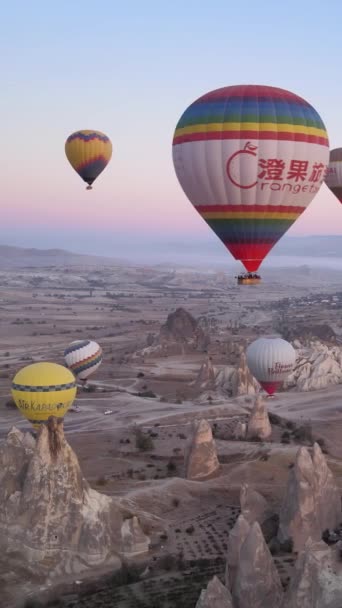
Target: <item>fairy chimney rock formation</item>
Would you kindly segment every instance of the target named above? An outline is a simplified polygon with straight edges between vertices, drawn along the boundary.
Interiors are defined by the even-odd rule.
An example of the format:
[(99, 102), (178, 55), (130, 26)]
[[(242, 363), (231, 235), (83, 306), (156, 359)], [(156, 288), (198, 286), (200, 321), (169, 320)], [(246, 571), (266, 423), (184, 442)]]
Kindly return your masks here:
[(334, 529), (342, 520), (341, 507), (341, 496), (325, 458), (318, 444), (315, 443), (312, 458), (307, 448), (302, 447), (298, 450), (295, 464), (292, 470), (290, 471), (286, 494), (280, 512), (278, 537), (281, 542), (292, 538), (294, 550), (299, 551), (303, 549), (309, 537), (315, 541), (321, 539), (322, 532), (327, 528)]
[(247, 433), (247, 438), (251, 439), (256, 438), (263, 440), (267, 439), (271, 436), (272, 432), (272, 428), (269, 419), (266, 405), (262, 398), (258, 395), (255, 399), (254, 407), (253, 408), (248, 422)]
[(258, 521), (260, 525), (269, 517), (271, 516), (271, 511), (265, 498), (260, 493), (253, 489), (248, 484), (244, 484), (241, 486), (240, 497), (241, 512), (246, 521), (251, 525), (254, 521)]
[(319, 445), (315, 442), (313, 449), (312, 461), (314, 473), (315, 489), (315, 494), (318, 507), (318, 520), (322, 531), (328, 528), (333, 529), (342, 522), (341, 501), (341, 494), (335, 482), (333, 474), (329, 468), (325, 457)]
[(230, 591), (221, 583), (217, 576), (214, 576), (212, 580), (209, 582), (206, 590), (202, 590), (200, 597), (196, 605), (196, 608), (233, 608), (232, 599)]
[(255, 521), (251, 527), (245, 540), (241, 548), (239, 561), (233, 589), (233, 600), (238, 608), (279, 608), (283, 595), (280, 579), (271, 554), (266, 544), (259, 524)]
[(121, 533), (123, 544), (123, 552), (127, 557), (137, 555), (148, 552), (150, 543), (150, 540), (148, 536), (146, 536), (142, 530), (137, 517), (133, 516), (132, 518), (126, 519), (124, 521), (121, 528)]
[(250, 530), (250, 526), (242, 514), (240, 514), (229, 534), (228, 541), (226, 564), (225, 580), (225, 584), (229, 589), (233, 588), (240, 556), (240, 550)]
[(187, 479), (194, 480), (202, 480), (213, 474), (219, 467), (219, 463), (217, 455), (215, 440), (213, 439), (211, 427), (207, 421), (203, 419), (194, 422), (192, 436), (187, 447), (185, 455), (185, 466)]
[(246, 359), (246, 355), (243, 350), (240, 355), (239, 366), (234, 370), (234, 374), (232, 378), (232, 395), (233, 397), (242, 395), (247, 394), (251, 395), (255, 395), (259, 389), (259, 385), (252, 375), (247, 365)]
[(284, 597), (283, 608), (341, 608), (342, 604), (342, 561), (336, 557), (334, 550), (330, 548), (322, 541), (314, 542), (309, 538), (303, 550), (297, 559), (293, 576), (289, 587)]
[(182, 346), (182, 352), (187, 352), (189, 349), (203, 351), (207, 348), (209, 341), (208, 337), (200, 326), (198, 322), (189, 312), (182, 308), (178, 308), (175, 312), (169, 314), (165, 324), (161, 327), (159, 337), (158, 339), (160, 344), (168, 345), (171, 343), (176, 343)]
[[(306, 346), (303, 347), (300, 343), (292, 343), (297, 351), (297, 360), (294, 368), (287, 378), (284, 384), (284, 388), (291, 388), (300, 391), (308, 391), (321, 390), (329, 386), (342, 383), (342, 350), (340, 346), (336, 345), (331, 345), (312, 339), (305, 339)], [(330, 326), (320, 325), (315, 327), (321, 329), (326, 335), (324, 339), (328, 340), (335, 339), (336, 336), (330, 335), (331, 330)]]
[[(131, 524), (127, 523), (122, 538), (123, 514), (114, 499), (91, 489), (83, 477), (77, 457), (65, 438), (62, 423), (52, 416), (46, 424), (41, 425), (36, 442), (31, 435), (25, 435), (14, 428), (0, 448), (0, 543), (3, 554), (14, 552), (26, 568), (39, 569), (41, 573), (48, 577), (79, 572), (96, 566), (107, 565), (119, 567), (127, 545), (127, 529)], [(138, 529), (138, 521), (134, 519), (130, 531), (134, 538), (136, 554), (145, 547), (142, 534)], [(134, 515), (126, 510), (125, 517)]]
[(206, 360), (202, 365), (199, 371), (197, 378), (194, 383), (196, 388), (202, 390), (211, 390), (215, 389), (216, 371), (213, 365), (211, 357), (208, 356)]

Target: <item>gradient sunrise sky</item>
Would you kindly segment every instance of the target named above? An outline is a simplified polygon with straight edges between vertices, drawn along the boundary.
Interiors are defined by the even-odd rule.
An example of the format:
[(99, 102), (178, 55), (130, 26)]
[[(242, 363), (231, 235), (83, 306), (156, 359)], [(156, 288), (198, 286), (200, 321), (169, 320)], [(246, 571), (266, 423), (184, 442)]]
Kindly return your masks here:
[[(195, 240), (209, 238), (210, 230), (188, 202), (179, 185), (172, 165), (171, 144), (174, 128), (181, 114), (192, 101), (211, 89), (240, 83), (256, 83), (283, 87), (301, 95), (317, 109), (326, 125), (332, 147), (342, 146), (342, 123), (341, 116), (342, 82), (340, 75), (342, 3), (338, 0), (288, 0), (282, 3), (271, 0), (232, 2), (225, 0), (164, 0), (103, 0), (97, 3), (89, 0), (61, 0), (54, 2), (39, 0), (14, 0), (2, 6), (0, 24), (1, 90), (0, 96), (2, 145), (0, 149), (2, 216), (0, 228), (0, 243), (37, 247), (60, 246), (76, 251), (111, 253), (110, 243), (117, 238), (129, 243), (137, 239), (160, 241), (164, 238)], [(93, 128), (106, 132), (113, 141), (113, 162), (98, 179), (92, 192), (87, 192), (84, 184), (68, 164), (64, 154), (64, 141), (71, 132), (85, 128)], [(324, 185), (310, 207), (291, 230), (289, 234), (342, 234), (342, 207)]]

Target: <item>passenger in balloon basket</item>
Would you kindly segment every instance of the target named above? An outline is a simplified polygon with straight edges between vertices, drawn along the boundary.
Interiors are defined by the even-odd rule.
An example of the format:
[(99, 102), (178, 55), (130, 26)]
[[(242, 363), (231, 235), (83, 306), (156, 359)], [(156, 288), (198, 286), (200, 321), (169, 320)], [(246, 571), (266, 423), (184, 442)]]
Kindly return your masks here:
[(236, 277), (238, 281), (238, 284), (252, 284), (261, 281), (261, 276), (256, 273), (249, 272), (245, 273), (241, 273)]

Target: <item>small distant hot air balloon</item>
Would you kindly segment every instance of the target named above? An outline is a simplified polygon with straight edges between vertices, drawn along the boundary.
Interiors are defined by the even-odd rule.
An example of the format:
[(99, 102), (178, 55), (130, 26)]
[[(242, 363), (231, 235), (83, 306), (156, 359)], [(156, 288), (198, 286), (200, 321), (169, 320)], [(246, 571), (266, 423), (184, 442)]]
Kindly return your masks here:
[(330, 158), (328, 168), (326, 173), (325, 182), (328, 187), (338, 199), (341, 204), (342, 202), (342, 148), (337, 148), (330, 151)]
[(72, 370), (72, 371), (78, 379), (86, 382), (89, 377), (98, 369), (102, 361), (102, 349), (95, 341), (87, 340), (79, 340), (71, 343), (65, 350), (64, 355), (65, 362), (68, 368)]
[(328, 138), (324, 124), (315, 109), (301, 97), (283, 89), (256, 85), (243, 85), (226, 87), (209, 92), (198, 99), (185, 110), (176, 127), (173, 140), (173, 159), (176, 175), (186, 195), (202, 217), (235, 258), (243, 263), (249, 273), (255, 273), (265, 257), (276, 243), (305, 210), (321, 187), (329, 157)]
[(40, 362), (26, 366), (19, 371), (14, 378), (12, 384), (12, 396), (18, 408), (22, 413), (36, 429), (51, 416), (55, 416), (59, 418), (63, 418), (75, 399), (77, 390), (75, 377), (71, 372), (63, 366), (54, 363), (46, 362)]
[(65, 146), (65, 153), (71, 165), (80, 176), (88, 185), (87, 190), (92, 189), (92, 184), (109, 163), (112, 155), (112, 144), (109, 138), (103, 133), (99, 131), (87, 130), (81, 130), (70, 135), (66, 141)]
[(296, 361), (296, 352), (290, 343), (280, 338), (259, 338), (248, 346), (246, 353), (247, 364), (251, 373), (270, 396), (279, 388), (293, 369)]

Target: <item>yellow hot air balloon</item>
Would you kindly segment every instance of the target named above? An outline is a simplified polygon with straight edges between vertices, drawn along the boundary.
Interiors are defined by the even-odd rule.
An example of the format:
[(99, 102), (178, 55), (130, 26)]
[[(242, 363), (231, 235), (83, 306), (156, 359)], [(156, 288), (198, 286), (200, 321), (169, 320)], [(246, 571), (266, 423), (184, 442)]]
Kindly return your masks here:
[(71, 371), (61, 365), (49, 362), (40, 362), (23, 367), (15, 376), (12, 383), (12, 396), (18, 408), (22, 413), (36, 429), (51, 416), (55, 416), (59, 418), (63, 418), (75, 399), (77, 390), (75, 378)]
[(109, 138), (103, 132), (92, 130), (81, 130), (70, 135), (66, 141), (65, 146), (65, 153), (72, 167), (88, 185), (87, 190), (92, 189), (92, 185), (95, 180), (105, 168), (111, 159), (112, 153), (112, 144)]

